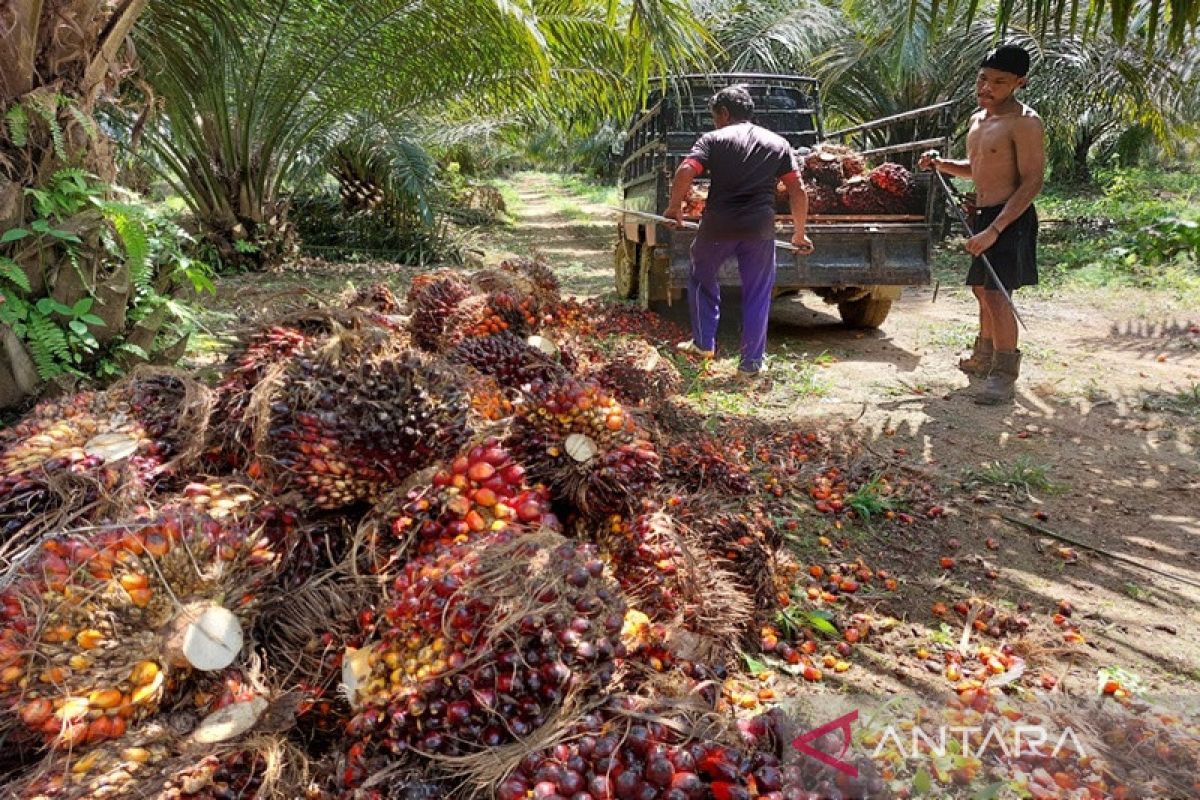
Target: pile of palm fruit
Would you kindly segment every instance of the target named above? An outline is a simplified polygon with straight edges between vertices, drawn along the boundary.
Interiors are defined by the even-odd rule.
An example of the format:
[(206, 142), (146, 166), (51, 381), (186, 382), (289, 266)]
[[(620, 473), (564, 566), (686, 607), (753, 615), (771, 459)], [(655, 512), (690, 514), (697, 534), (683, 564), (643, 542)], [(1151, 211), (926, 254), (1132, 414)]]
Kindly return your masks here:
[(869, 171), (862, 155), (847, 147), (823, 142), (803, 156), (801, 172), (809, 202), (809, 213), (813, 215), (842, 214), (877, 215), (900, 214), (924, 214), (925, 197), (918, 191), (912, 175), (904, 166), (893, 162), (884, 162)]
[[(808, 214), (813, 215), (870, 215), (925, 214), (925, 198), (909, 170), (896, 162), (883, 162), (870, 170), (862, 154), (848, 147), (832, 143), (822, 143), (813, 148), (796, 151), (808, 200)], [(707, 180), (692, 188), (682, 207), (685, 217), (698, 218), (703, 214), (708, 194)], [(776, 189), (776, 214), (791, 214), (786, 188), (781, 182)]]
[(20, 423), (0, 430), (0, 554), (13, 542), (58, 527), (78, 525), (139, 502), (160, 485), (166, 486), (189, 467), (189, 462), (197, 453), (194, 445), (195, 433), (207, 424), (210, 400), (208, 390), (189, 378), (169, 371), (142, 370), (107, 391), (83, 393), (39, 403)]
[[(469, 274), (440, 269), (414, 279), (402, 303), (387, 287), (367, 287), (341, 308), (311, 309), (246, 333), (211, 391), (178, 374), (144, 374), (114, 388), (45, 403), (0, 436), (0, 508), (5, 516), (0, 571), (0, 761), (0, 779), (13, 797), (73, 800), (124, 797), (338, 799), (467, 797), (672, 800), (717, 797), (783, 800), (859, 792), (834, 775), (786, 762), (786, 741), (763, 721), (749, 722), (733, 681), (743, 649), (770, 654), (805, 676), (820, 675), (820, 642), (764, 630), (805, 597), (780, 526), (829, 479), (821, 444), (813, 434), (712, 427), (679, 398), (681, 366), (669, 345), (684, 334), (631, 307), (565, 299), (544, 263), (521, 260)], [(64, 472), (89, 480), (67, 516), (53, 516), (64, 493), (46, 494)], [(841, 509), (812, 516), (835, 525)], [(862, 628), (847, 608), (846, 633)]]

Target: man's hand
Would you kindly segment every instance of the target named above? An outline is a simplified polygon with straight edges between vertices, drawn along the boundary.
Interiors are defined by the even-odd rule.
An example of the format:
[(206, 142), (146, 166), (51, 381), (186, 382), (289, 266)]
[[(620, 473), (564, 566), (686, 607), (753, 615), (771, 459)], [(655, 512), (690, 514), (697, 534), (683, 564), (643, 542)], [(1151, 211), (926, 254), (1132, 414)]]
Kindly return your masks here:
[(995, 228), (989, 225), (986, 229), (968, 239), (965, 245), (965, 249), (973, 256), (977, 257), (992, 247), (998, 239), (999, 234)]
[(803, 230), (798, 230), (793, 232), (791, 243), (797, 248), (800, 253), (807, 254), (813, 252), (814, 246), (810, 239)]
[(663, 216), (670, 218), (673, 222), (673, 228), (677, 230), (683, 228), (683, 213), (681, 205), (674, 205), (668, 207)]
[(936, 171), (937, 167), (937, 162), (940, 161), (940, 153), (936, 150), (928, 150), (921, 154), (917, 165), (919, 170), (928, 170), (932, 169)]

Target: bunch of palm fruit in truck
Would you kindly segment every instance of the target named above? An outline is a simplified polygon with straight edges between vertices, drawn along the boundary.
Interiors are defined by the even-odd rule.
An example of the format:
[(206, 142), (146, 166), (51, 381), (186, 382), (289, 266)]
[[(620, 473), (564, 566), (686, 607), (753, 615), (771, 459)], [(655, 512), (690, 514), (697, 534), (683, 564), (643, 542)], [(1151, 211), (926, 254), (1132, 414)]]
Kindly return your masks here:
[[(783, 136), (795, 150), (809, 198), (808, 234), (815, 246), (812, 254), (778, 252), (777, 296), (807, 289), (837, 307), (843, 322), (856, 327), (879, 327), (904, 287), (930, 283), (932, 246), (942, 226), (942, 210), (929, 176), (912, 169), (920, 152), (929, 149), (949, 150), (950, 103), (941, 103), (826, 133), (823, 127), (818, 80), (806, 76), (737, 74), (675, 76), (654, 91), (626, 133), (620, 176), (622, 206), (627, 210), (662, 214), (667, 205), (673, 174), (698, 137), (713, 127), (708, 101), (720, 88), (737, 83), (747, 87), (755, 103), (754, 122)], [(615, 288), (621, 299), (638, 299), (643, 306), (678, 300), (687, 285), (694, 230), (673, 228), (630, 214), (620, 215), (615, 256)], [(783, 184), (777, 191), (777, 239), (789, 241), (792, 221)], [(684, 206), (684, 218), (699, 219), (706, 200), (707, 182), (700, 178)], [(721, 267), (721, 285), (737, 286), (740, 280), (733, 260)]]

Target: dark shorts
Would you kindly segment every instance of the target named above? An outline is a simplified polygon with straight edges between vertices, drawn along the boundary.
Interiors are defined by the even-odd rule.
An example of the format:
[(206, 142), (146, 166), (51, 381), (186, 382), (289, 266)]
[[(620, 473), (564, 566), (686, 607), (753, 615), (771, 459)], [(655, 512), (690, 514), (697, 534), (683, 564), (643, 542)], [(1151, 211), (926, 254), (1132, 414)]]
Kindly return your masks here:
[[(985, 254), (1006, 290), (1010, 292), (1022, 286), (1036, 285), (1038, 281), (1036, 254), (1038, 220), (1035, 208), (1031, 205), (1020, 217), (1001, 232), (996, 242)], [(997, 289), (995, 282), (990, 276), (981, 258), (975, 257), (966, 276), (966, 284), (972, 286), (983, 286), (987, 289)], [(1003, 204), (976, 209), (971, 218), (972, 230), (976, 233), (983, 231), (1002, 212)]]

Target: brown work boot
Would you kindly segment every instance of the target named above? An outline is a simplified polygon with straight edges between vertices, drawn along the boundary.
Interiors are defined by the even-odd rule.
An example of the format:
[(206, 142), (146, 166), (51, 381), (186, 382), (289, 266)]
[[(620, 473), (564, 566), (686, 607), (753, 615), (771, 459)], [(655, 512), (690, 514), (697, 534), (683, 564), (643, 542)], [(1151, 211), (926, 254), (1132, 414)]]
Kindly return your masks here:
[(982, 405), (995, 405), (1011, 401), (1015, 394), (1015, 382), (1018, 378), (1021, 356), (1020, 350), (1014, 351), (998, 351), (994, 353), (992, 368), (982, 389), (975, 397), (975, 403)]
[(987, 377), (991, 370), (993, 359), (994, 347), (992, 339), (976, 336), (971, 356), (959, 360), (959, 369), (970, 377), (983, 378)]

